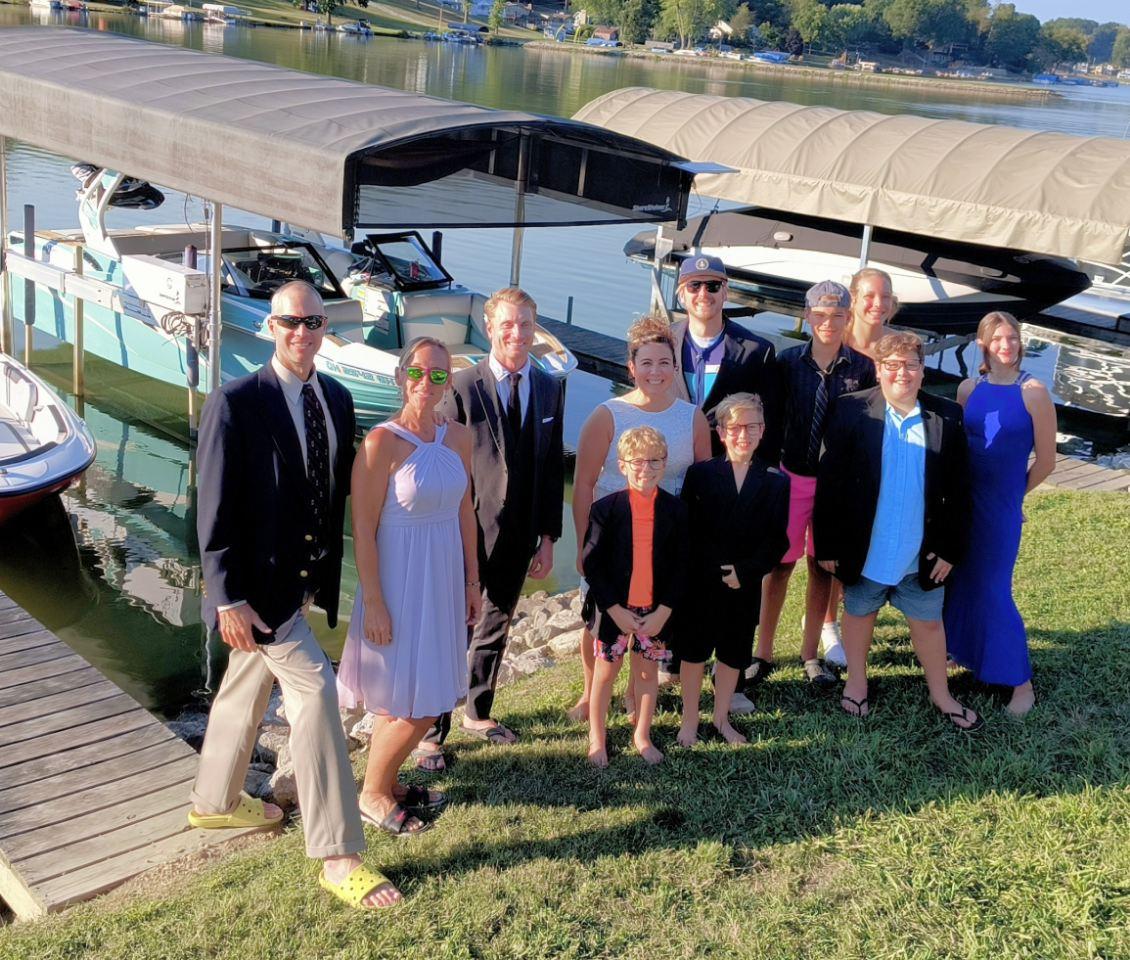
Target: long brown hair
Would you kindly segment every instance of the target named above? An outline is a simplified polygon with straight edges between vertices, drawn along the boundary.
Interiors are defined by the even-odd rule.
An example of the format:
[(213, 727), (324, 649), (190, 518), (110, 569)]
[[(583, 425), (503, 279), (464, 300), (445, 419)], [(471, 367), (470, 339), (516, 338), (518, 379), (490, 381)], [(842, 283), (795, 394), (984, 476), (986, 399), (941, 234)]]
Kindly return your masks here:
[[(990, 357), (988, 346), (995, 331), (1002, 324), (1006, 324), (1016, 332), (1019, 338), (1021, 334), (1021, 324), (1013, 314), (1003, 311), (993, 311), (983, 317), (977, 328), (976, 339), (981, 346), (982, 352), (982, 361), (979, 367), (979, 373), (986, 374), (991, 371)], [(1018, 371), (1024, 355), (1024, 346), (1021, 338), (1017, 359), (1011, 366)]]
[(882, 278), (891, 294), (891, 309), (890, 314), (884, 321), (884, 325), (888, 324), (900, 307), (899, 299), (895, 294), (891, 277), (886, 271), (873, 267), (863, 267), (852, 276), (849, 287), (852, 298), (851, 315), (851, 321), (853, 325), (861, 308), (861, 301), (858, 297), (859, 284), (862, 280), (872, 278)]

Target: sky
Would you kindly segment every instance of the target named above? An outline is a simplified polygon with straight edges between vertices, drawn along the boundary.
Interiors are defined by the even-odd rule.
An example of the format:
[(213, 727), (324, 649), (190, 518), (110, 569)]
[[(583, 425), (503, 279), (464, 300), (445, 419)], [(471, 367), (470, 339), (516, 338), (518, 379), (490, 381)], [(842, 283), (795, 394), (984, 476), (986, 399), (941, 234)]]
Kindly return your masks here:
[(1130, 25), (1130, 0), (1013, 0), (1018, 11), (1035, 15), (1042, 21), (1064, 17), (1075, 17), (1094, 20), (1100, 23), (1111, 21)]

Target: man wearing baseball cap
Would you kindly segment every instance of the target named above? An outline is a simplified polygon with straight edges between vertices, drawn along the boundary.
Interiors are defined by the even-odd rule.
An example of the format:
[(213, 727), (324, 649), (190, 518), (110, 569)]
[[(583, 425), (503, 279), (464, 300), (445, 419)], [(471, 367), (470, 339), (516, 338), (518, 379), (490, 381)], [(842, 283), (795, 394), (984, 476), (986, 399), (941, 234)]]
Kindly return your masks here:
[[(761, 398), (765, 412), (766, 430), (757, 451), (758, 457), (775, 467), (779, 448), (779, 406), (776, 402), (774, 372), (775, 352), (772, 344), (725, 317), (723, 313), (728, 291), (727, 277), (723, 263), (718, 257), (699, 254), (685, 258), (679, 272), (677, 295), (687, 314), (687, 319), (673, 324), (671, 330), (676, 346), (676, 389), (680, 397), (694, 403), (702, 409), (713, 427), (713, 410), (727, 395), (740, 392), (755, 393)], [(717, 431), (711, 430), (713, 451), (716, 456), (724, 453)]]
[[(821, 689), (830, 689), (837, 679), (817, 654), (833, 577), (817, 564), (811, 529), (816, 490), (816, 477), (827, 423), (837, 398), (846, 393), (869, 389), (877, 384), (873, 361), (844, 344), (844, 336), (851, 317), (851, 294), (846, 286), (828, 279), (812, 286), (806, 293), (805, 319), (810, 328), (811, 340), (785, 350), (776, 358), (782, 429), (781, 469), (790, 479), (788, 531), (790, 546), (780, 564), (764, 578), (758, 646), (748, 675), (747, 691), (760, 684), (772, 669), (774, 640), (792, 571), (800, 557), (807, 555), (808, 579), (801, 656), (807, 682)], [(825, 642), (825, 659), (838, 666), (844, 666), (844, 651), (834, 636)]]

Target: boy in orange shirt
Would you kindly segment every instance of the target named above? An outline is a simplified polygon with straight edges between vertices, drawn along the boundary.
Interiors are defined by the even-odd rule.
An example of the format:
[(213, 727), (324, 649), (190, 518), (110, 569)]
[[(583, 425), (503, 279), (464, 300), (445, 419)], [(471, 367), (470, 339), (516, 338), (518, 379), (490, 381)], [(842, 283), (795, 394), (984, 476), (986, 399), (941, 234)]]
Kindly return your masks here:
[(685, 505), (676, 497), (658, 488), (668, 458), (665, 437), (649, 426), (626, 430), (618, 440), (619, 467), (629, 486), (593, 503), (582, 554), (583, 571), (589, 585), (589, 626), (594, 636), (595, 667), (590, 707), (589, 760), (598, 767), (607, 767), (606, 720), (613, 686), (629, 646), (637, 701), (637, 721), (632, 741), (647, 763), (657, 764), (664, 756), (651, 742), (651, 724), (657, 697), (658, 666), (669, 659), (672, 614), (680, 602), (685, 576), (685, 555), (688, 535)]

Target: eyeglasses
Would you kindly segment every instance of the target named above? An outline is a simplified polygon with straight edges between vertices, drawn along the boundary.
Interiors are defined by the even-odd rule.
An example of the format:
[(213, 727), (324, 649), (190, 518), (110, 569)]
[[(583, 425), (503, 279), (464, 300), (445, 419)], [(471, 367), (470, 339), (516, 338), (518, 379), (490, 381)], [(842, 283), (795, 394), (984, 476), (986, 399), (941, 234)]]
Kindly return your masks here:
[(750, 436), (764, 429), (764, 422), (753, 422), (745, 424), (729, 424), (724, 427), (726, 433), (735, 437), (742, 435)]
[(720, 280), (692, 280), (685, 283), (685, 288), (688, 292), (695, 293), (704, 287), (710, 294), (718, 293), (722, 288), (725, 282)]
[(292, 315), (273, 315), (276, 322), (281, 325), (284, 329), (291, 330), (295, 330), (299, 325), (303, 325), (312, 331), (320, 329), (327, 321), (327, 317), (322, 315), (296, 316)]
[(916, 359), (910, 360), (884, 360), (880, 361), (880, 365), (887, 373), (897, 373), (901, 368), (905, 368), (908, 373), (915, 373), (919, 371), (923, 368), (923, 361)]
[(649, 459), (636, 459), (623, 461), (632, 467), (637, 470), (641, 470), (647, 467), (654, 469), (661, 469), (666, 462), (666, 457), (661, 458)]
[(405, 376), (410, 380), (417, 382), (421, 381), (426, 374), (433, 385), (444, 385), (448, 382), (451, 372), (443, 368), (426, 368), (415, 366), (404, 367)]

